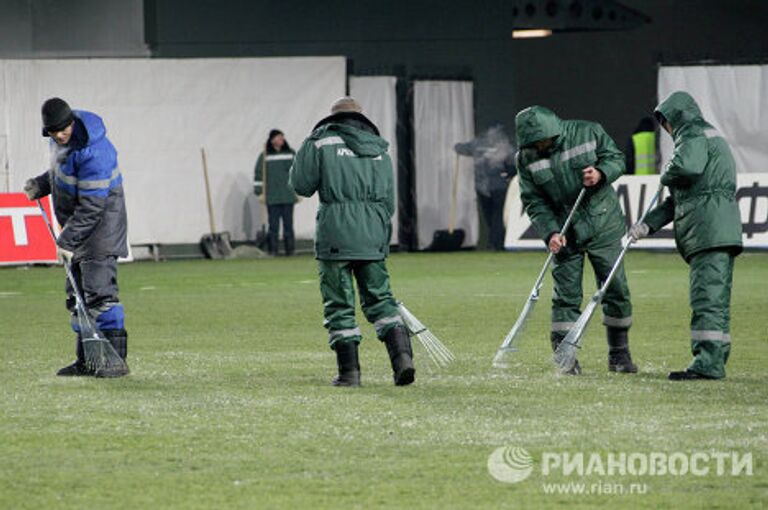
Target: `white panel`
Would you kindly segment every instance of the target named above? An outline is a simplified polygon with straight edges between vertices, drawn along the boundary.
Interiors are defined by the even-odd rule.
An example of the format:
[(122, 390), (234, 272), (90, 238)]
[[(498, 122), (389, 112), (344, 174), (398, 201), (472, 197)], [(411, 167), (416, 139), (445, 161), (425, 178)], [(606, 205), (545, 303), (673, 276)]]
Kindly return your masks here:
[[(206, 147), (218, 230), (229, 230), (235, 239), (253, 238), (264, 214), (253, 193), (253, 167), (271, 128), (283, 129), (289, 142), (297, 149), (317, 121), (326, 116), (333, 101), (345, 93), (346, 59), (339, 57), (318, 58), (218, 59), (122, 59), (12, 60), (0, 61), (7, 94), (0, 98), (0, 112), (7, 109), (12, 190), (20, 191), (26, 178), (41, 173), (47, 165), (47, 144), (40, 134), (40, 106), (47, 97), (59, 96), (67, 100), (73, 108), (93, 111), (103, 117), (110, 137), (117, 149), (125, 183), (129, 220), (130, 243), (194, 243), (209, 229), (204, 191), (200, 147)], [(317, 197), (303, 200), (296, 208), (295, 223), (297, 238), (313, 238)]]
[[(358, 101), (363, 108), (363, 112), (378, 128), (382, 137), (390, 143), (389, 154), (392, 160), (395, 179), (395, 192), (397, 197), (398, 158), (396, 128), (397, 130), (397, 103), (396, 88), (397, 78), (389, 76), (374, 76), (370, 77), (350, 77), (350, 95)], [(398, 215), (397, 207), (392, 220), (393, 230), (391, 244), (398, 244)]]
[[(746, 65), (742, 66), (680, 66), (660, 68), (658, 78), (658, 96), (661, 101), (674, 91), (681, 90), (690, 93), (698, 103), (706, 120), (718, 128), (730, 145), (736, 161), (738, 172), (768, 172), (768, 65)], [(673, 152), (672, 138), (662, 131), (660, 143), (662, 164), (666, 164)]]
[[(737, 198), (742, 220), (744, 247), (768, 249), (768, 173), (737, 174)], [(512, 179), (505, 204), (506, 235), (505, 249), (544, 249), (545, 245), (533, 228), (529, 219), (523, 209), (520, 196), (518, 179)], [(614, 183), (628, 226), (639, 220), (659, 186), (660, 175), (646, 176), (624, 175)], [(640, 240), (632, 248), (675, 248), (672, 222), (658, 233), (651, 237)], [(660, 201), (663, 201), (668, 190), (664, 188)]]
[[(414, 132), (418, 249), (424, 249), (431, 245), (435, 231), (448, 228), (453, 184), (453, 177), (456, 154), (453, 148), (455, 144), (474, 138), (473, 82), (445, 81), (417, 81), (414, 85)], [(460, 168), (457, 186), (458, 191), (456, 229), (464, 229), (466, 234), (464, 246), (476, 246), (478, 236), (478, 217), (474, 184), (473, 163), (471, 158), (460, 158)]]

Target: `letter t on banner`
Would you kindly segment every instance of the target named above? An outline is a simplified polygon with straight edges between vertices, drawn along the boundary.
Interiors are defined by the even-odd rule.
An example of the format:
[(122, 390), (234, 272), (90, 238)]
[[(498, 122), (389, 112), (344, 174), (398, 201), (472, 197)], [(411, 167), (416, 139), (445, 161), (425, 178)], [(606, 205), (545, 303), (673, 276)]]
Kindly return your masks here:
[[(24, 193), (0, 193), (0, 265), (6, 265), (36, 263), (57, 263), (56, 247), (48, 232), (40, 211), (35, 202), (29, 201)], [(47, 213), (52, 218), (50, 197), (41, 201)]]

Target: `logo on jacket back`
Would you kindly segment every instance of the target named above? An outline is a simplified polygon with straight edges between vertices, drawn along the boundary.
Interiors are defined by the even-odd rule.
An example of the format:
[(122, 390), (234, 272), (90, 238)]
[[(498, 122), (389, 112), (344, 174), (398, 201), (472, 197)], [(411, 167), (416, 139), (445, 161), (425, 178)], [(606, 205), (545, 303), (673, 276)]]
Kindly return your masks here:
[[(337, 156), (350, 157), (358, 158), (359, 156), (350, 149), (346, 147), (339, 147), (336, 152)], [(380, 155), (370, 159), (375, 160), (373, 161), (378, 161), (383, 159), (381, 155)]]

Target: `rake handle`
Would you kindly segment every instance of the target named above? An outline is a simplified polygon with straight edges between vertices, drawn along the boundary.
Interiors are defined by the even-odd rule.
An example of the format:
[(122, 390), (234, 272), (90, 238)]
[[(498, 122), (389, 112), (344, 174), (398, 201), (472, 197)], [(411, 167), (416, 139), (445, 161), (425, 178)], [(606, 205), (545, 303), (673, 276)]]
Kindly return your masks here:
[[(572, 222), (575, 215), (575, 211), (579, 208), (586, 194), (586, 188), (582, 188), (559, 233), (560, 236), (565, 235)], [(534, 291), (531, 295), (538, 296), (543, 280), (550, 265), (555, 255), (550, 251), (544, 266), (537, 279), (534, 285)]]
[[(529, 295), (528, 302), (534, 301), (538, 300), (540, 290), (549, 267), (555, 255), (550, 251)], [(523, 311), (513, 327), (503, 341), (496, 354), (494, 362), (500, 361), (502, 354), (511, 344), (514, 338), (522, 328), (523, 315), (527, 307), (524, 307)], [(572, 222), (575, 212), (582, 202), (586, 194), (586, 188), (582, 188), (558, 235), (564, 235)]]
[[(93, 326), (90, 322), (90, 318), (86, 312), (83, 299), (78, 285), (71, 269), (70, 263), (66, 259), (62, 257), (65, 270), (68, 279), (73, 289), (74, 297), (75, 295), (76, 306), (81, 313), (81, 315), (93, 330)], [(41, 212), (46, 225), (51, 236), (55, 243), (57, 243), (58, 239), (53, 228), (51, 221), (47, 213), (42, 204), (41, 200), (37, 199), (36, 201)]]
[(211, 196), (208, 169), (206, 153), (204, 148), (201, 148), (201, 154), (203, 170), (207, 204), (211, 234), (215, 233), (215, 225), (214, 214)]
[[(596, 297), (601, 300), (607, 290), (608, 287), (619, 267), (629, 248), (635, 241), (632, 237), (628, 237), (617, 259), (605, 280), (595, 296)], [(651, 200), (638, 221), (640, 224), (644, 221), (647, 215), (657, 202), (659, 198), (664, 185), (660, 184), (657, 191)]]

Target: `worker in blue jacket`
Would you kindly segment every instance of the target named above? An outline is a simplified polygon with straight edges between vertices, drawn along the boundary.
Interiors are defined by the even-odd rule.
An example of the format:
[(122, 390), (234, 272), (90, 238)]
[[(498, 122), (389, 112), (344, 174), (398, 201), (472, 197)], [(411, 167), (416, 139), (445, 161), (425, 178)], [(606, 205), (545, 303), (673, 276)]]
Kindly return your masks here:
[[(121, 174), (117, 162), (117, 152), (107, 137), (105, 125), (99, 116), (91, 112), (74, 110), (61, 98), (50, 98), (42, 105), (43, 136), (50, 138), (51, 168), (42, 174), (27, 181), (24, 189), (30, 201), (52, 194), (54, 202), (54, 212), (62, 230), (57, 240), (59, 255), (70, 262), (74, 276), (83, 294), (86, 308), (97, 327), (124, 360), (127, 355), (127, 334), (124, 323), (124, 309), (118, 298), (117, 257), (128, 255), (127, 242), (127, 220)], [(61, 376), (86, 376), (95, 374), (86, 367), (81, 336), (75, 314), (75, 301), (72, 287), (67, 282), (67, 307), (72, 314), (72, 327), (77, 334), (75, 362), (57, 372)]]

